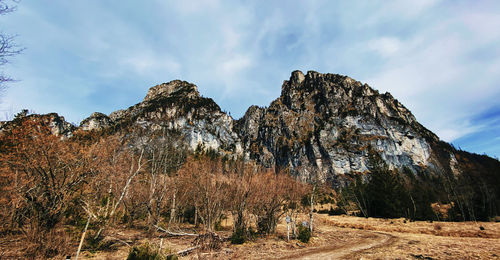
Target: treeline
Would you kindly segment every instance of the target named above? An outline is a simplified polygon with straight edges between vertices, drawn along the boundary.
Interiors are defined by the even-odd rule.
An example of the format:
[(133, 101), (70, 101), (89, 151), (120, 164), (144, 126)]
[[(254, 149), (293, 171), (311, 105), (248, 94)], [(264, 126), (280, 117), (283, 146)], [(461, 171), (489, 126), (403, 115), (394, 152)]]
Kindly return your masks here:
[(468, 169), (457, 176), (450, 172), (443, 172), (436, 174), (422, 172), (414, 173), (406, 168), (402, 170), (390, 169), (377, 153), (371, 151), (370, 156), (369, 174), (354, 176), (348, 186), (339, 190), (338, 206), (346, 213), (356, 213), (361, 216), (391, 218), (403, 217), (414, 220), (477, 221), (488, 221), (499, 214), (500, 202), (497, 197), (500, 178), (498, 171), (482, 176)]
[(48, 126), (35, 120), (25, 120), (0, 137), (1, 164), (0, 189), (0, 231), (3, 237), (12, 234), (23, 235), (25, 243), (24, 257), (48, 257), (64, 254), (74, 254), (82, 231), (88, 226), (84, 248), (98, 249), (103, 246), (103, 239), (111, 228), (119, 224), (146, 228), (152, 230), (159, 228), (168, 232), (178, 232), (180, 223), (190, 223), (208, 231), (216, 230), (224, 218), (231, 213), (234, 220), (234, 243), (241, 243), (256, 234), (266, 235), (274, 232), (279, 219), (286, 213), (295, 218), (301, 206), (301, 200), (311, 188), (307, 185), (299, 182), (286, 173), (278, 173), (241, 160), (226, 159), (211, 152), (188, 153), (181, 136), (173, 132), (154, 132), (136, 129), (125, 134), (77, 133), (72, 139), (64, 140), (52, 134)]

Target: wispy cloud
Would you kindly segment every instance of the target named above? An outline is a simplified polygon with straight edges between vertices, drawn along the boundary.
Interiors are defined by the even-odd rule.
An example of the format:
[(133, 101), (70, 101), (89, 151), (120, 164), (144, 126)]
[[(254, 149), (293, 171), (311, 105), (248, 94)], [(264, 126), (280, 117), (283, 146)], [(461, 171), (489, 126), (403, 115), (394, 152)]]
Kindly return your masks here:
[[(70, 2), (58, 0), (47, 3), (22, 1), (16, 13), (0, 17), (1, 28), (20, 35), (19, 42), (29, 49), (8, 68), (8, 72), (23, 81), (12, 86), (4, 97), (0, 107), (20, 109), (26, 107), (42, 113), (58, 111), (72, 121), (82, 120), (95, 109), (107, 113), (140, 102), (149, 86), (178, 78), (196, 83), (203, 95), (213, 97), (224, 109), (232, 112), (233, 116), (241, 116), (250, 104), (266, 105), (279, 95), (282, 81), (295, 69), (345, 74), (365, 82), (382, 91), (389, 91), (412, 111), (422, 123), (447, 141), (482, 140), (478, 135), (493, 126), (473, 119), (498, 103), (500, 96), (500, 47), (500, 2), (492, 0), (478, 2), (429, 0), (413, 1), (405, 0), (383, 1), (283, 1), (224, 1), (220, 0), (124, 2), (117, 6), (100, 1)], [(473, 151), (485, 150), (500, 152), (485, 141)], [(499, 136), (488, 132), (489, 140), (495, 140)]]
[(382, 38), (377, 38), (369, 41), (368, 43), (368, 47), (382, 56), (387, 57), (395, 55), (399, 50), (401, 47), (401, 43), (398, 38), (392, 37), (380, 37)]

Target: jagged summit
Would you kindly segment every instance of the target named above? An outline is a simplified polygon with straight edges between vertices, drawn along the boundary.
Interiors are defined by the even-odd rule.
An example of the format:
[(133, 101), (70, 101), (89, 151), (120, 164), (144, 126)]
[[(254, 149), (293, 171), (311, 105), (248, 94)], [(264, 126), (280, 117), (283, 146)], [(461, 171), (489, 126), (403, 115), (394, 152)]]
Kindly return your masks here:
[(185, 81), (178, 80), (174, 80), (167, 83), (163, 83), (150, 88), (148, 92), (143, 101), (144, 102), (160, 97), (166, 97), (170, 95), (175, 92), (183, 92), (186, 96), (191, 98), (200, 96), (196, 85), (190, 83)]
[(80, 126), (83, 130), (100, 130), (119, 125), (123, 126), (133, 124), (140, 122), (144, 125), (157, 124), (161, 125), (166, 123), (170, 119), (188, 115), (189, 119), (200, 115), (200, 111), (204, 113), (220, 112), (220, 107), (211, 99), (200, 96), (196, 85), (185, 81), (178, 80), (174, 80), (167, 83), (163, 83), (152, 87), (149, 89), (143, 101), (124, 110), (118, 110), (113, 112), (108, 116), (101, 113), (94, 113), (89, 117), (83, 120)]
[(428, 166), (433, 167), (437, 164), (431, 154), (432, 150), (430, 143), (439, 141), (438, 137), (418, 123), (411, 112), (389, 94), (381, 94), (367, 85), (346, 76), (335, 74), (324, 74), (309, 70), (305, 75), (300, 71), (293, 71), (289, 79), (283, 82), (281, 95), (266, 108), (251, 107), (237, 123), (237, 128), (242, 139), (244, 149), (249, 157), (269, 167), (274, 166), (290, 169), (307, 180), (307, 172), (318, 172), (323, 176), (335, 176), (357, 172), (367, 172), (368, 156), (370, 150), (378, 150), (391, 167), (407, 167), (417, 172)]

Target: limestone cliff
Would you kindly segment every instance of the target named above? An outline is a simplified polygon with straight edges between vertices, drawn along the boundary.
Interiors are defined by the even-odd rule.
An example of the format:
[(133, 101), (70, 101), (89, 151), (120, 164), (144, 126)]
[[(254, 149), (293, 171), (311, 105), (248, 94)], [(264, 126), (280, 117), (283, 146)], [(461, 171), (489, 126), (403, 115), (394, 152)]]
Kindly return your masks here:
[(319, 73), (310, 71), (305, 75), (299, 71), (294, 71), (289, 80), (283, 83), (281, 96), (267, 108), (251, 107), (238, 122), (239, 134), (243, 141), (243, 147), (247, 156), (267, 166), (276, 166), (290, 169), (304, 179), (310, 178), (308, 172), (319, 172), (321, 177), (330, 178), (349, 173), (367, 171), (368, 153), (370, 149), (376, 150), (391, 167), (408, 167), (415, 170), (436, 166), (432, 156), (431, 143), (439, 141), (435, 135), (418, 123), (410, 111), (388, 93), (382, 94), (366, 85), (345, 76)]
[[(346, 76), (309, 71), (305, 75), (299, 71), (293, 71), (289, 80), (284, 81), (280, 96), (267, 107), (251, 106), (241, 119), (235, 120), (221, 110), (213, 100), (201, 96), (196, 86), (188, 82), (177, 80), (155, 86), (150, 89), (142, 102), (123, 110), (119, 110), (107, 115), (95, 112), (81, 123), (79, 129), (86, 131), (130, 132), (134, 129), (173, 131), (180, 134), (189, 149), (194, 150), (198, 148), (211, 149), (224, 156), (244, 158), (255, 161), (265, 166), (289, 170), (300, 179), (307, 181), (316, 176), (341, 185), (345, 176), (367, 172), (369, 151), (376, 150), (391, 168), (407, 168), (414, 172), (426, 172), (431, 173), (448, 172), (459, 174), (464, 168), (464, 163), (472, 157), (439, 140), (437, 136), (418, 123), (410, 111), (388, 93), (382, 94), (368, 86)], [(44, 115), (51, 120), (55, 134), (69, 136), (76, 129), (55, 114)]]
[(118, 129), (130, 126), (153, 130), (170, 130), (179, 132), (188, 143), (187, 146), (194, 151), (198, 146), (208, 149), (212, 149), (226, 155), (237, 156), (243, 153), (240, 140), (237, 134), (233, 129), (233, 119), (225, 113), (221, 111), (219, 106), (211, 99), (200, 96), (196, 85), (183, 81), (175, 80), (168, 83), (164, 83), (151, 88), (142, 102), (123, 110), (116, 111), (107, 116), (95, 113), (83, 121), (80, 127), (85, 130), (114, 128)]

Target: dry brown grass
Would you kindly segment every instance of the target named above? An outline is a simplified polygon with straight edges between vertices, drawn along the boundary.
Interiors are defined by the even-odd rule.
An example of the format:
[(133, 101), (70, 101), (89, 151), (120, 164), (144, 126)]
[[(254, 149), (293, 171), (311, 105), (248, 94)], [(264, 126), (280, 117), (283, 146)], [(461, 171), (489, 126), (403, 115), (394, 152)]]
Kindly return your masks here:
[[(278, 226), (276, 234), (268, 237), (259, 238), (241, 245), (232, 245), (227, 241), (223, 242), (219, 251), (201, 251), (190, 254), (182, 259), (294, 259), (304, 257), (325, 256), (331, 252), (335, 258), (356, 259), (423, 259), (427, 258), (438, 259), (500, 259), (500, 223), (488, 222), (426, 222), (422, 221), (410, 222), (403, 219), (385, 219), (365, 218), (346, 216), (332, 216), (316, 214), (316, 229), (313, 236), (308, 244), (302, 244), (296, 240), (286, 241), (286, 226), (283, 220)], [(131, 246), (147, 243), (157, 245), (162, 245), (162, 249), (171, 252), (176, 252), (192, 246), (193, 237), (170, 237), (160, 238), (161, 233), (151, 232), (141, 229), (117, 228), (109, 231), (107, 239), (114, 240), (114, 246), (106, 251), (92, 253), (86, 250), (83, 254), (83, 259), (125, 259)], [(224, 230), (216, 233), (224, 237), (230, 237), (232, 222), (230, 218), (222, 223)], [(3, 242), (17, 238), (0, 238), (1, 251), (8, 248)], [(23, 244), (22, 239), (10, 243), (20, 249)], [(371, 246), (360, 249), (356, 245), (367, 244)], [(307, 220), (308, 215), (302, 215), (298, 221)]]
[[(429, 234), (437, 236), (464, 237), (500, 238), (500, 223), (490, 222), (438, 222), (416, 221), (412, 222), (402, 218), (400, 219), (389, 219), (367, 218), (348, 216), (341, 215), (343, 216), (332, 216), (328, 218), (323, 218), (324, 224), (345, 228), (352, 228), (366, 230), (407, 233), (422, 234)], [(481, 230), (481, 225), (485, 230)]]
[[(321, 217), (324, 224), (342, 228), (355, 229), (360, 231), (381, 232), (395, 236), (397, 240), (387, 246), (371, 249), (351, 255), (349, 258), (364, 259), (425, 259), (425, 257), (436, 259), (500, 259), (500, 223), (488, 222), (432, 222), (420, 221), (410, 222), (403, 219), (385, 219), (365, 218), (344, 216)], [(484, 226), (484, 231), (479, 228)]]

